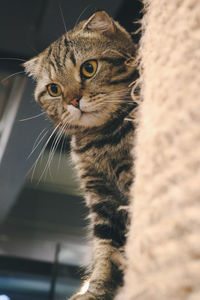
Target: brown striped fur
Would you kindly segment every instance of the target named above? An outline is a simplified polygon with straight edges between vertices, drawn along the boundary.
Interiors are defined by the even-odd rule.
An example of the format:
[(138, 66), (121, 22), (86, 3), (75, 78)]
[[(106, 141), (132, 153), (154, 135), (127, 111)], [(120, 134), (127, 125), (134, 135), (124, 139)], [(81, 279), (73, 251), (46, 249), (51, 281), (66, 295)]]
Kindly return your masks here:
[[(47, 114), (66, 134), (71, 135), (71, 154), (79, 175), (81, 186), (84, 190), (86, 203), (90, 212), (89, 216), (93, 243), (93, 251), (90, 272), (89, 284), (86, 292), (81, 291), (70, 299), (83, 300), (95, 299), (108, 300), (113, 298), (117, 288), (122, 284), (123, 278), (124, 245), (126, 240), (128, 217), (128, 202), (129, 187), (133, 179), (131, 150), (134, 136), (134, 123), (125, 119), (137, 105), (131, 99), (131, 90), (130, 83), (137, 78), (137, 74), (134, 62), (135, 48), (130, 36), (121, 26), (102, 11), (96, 13), (88, 20), (82, 22), (51, 45), (36, 57), (25, 63), (26, 71), (36, 79), (37, 85), (35, 92), (35, 97)], [(80, 72), (83, 63), (89, 60), (96, 60), (98, 65), (95, 75), (87, 79), (82, 76)], [(61, 87), (62, 93), (59, 97), (51, 97), (48, 93), (47, 87), (48, 83), (56, 83)], [(79, 99), (79, 107), (72, 105), (72, 99)]]

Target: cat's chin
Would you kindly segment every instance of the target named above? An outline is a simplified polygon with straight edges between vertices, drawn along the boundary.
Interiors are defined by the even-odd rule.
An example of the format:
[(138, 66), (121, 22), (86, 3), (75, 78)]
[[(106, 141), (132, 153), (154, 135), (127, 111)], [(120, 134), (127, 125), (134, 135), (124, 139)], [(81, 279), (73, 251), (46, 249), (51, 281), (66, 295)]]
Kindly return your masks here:
[(97, 127), (103, 125), (104, 121), (102, 117), (102, 113), (100, 116), (100, 113), (94, 112), (82, 112), (81, 115), (79, 122), (79, 124), (85, 127), (91, 128), (92, 127)]
[(69, 113), (70, 111), (71, 118), (70, 122), (72, 125), (85, 127), (87, 128), (91, 128), (100, 126), (104, 124), (105, 122), (105, 120), (104, 120), (101, 112), (93, 111), (87, 112), (74, 107), (70, 105), (68, 108)]
[[(97, 113), (87, 112), (80, 112), (80, 117), (78, 118), (73, 118), (73, 120), (71, 122), (72, 125), (75, 125), (83, 127), (90, 128), (97, 127), (103, 125), (104, 122), (103, 121), (101, 117), (100, 119), (97, 115)], [(77, 114), (76, 117), (78, 117)]]
[(102, 126), (105, 122), (100, 114), (101, 113), (91, 112), (84, 112), (78, 111), (80, 112), (75, 114), (77, 115), (73, 115), (73, 118), (70, 123), (71, 123), (71, 125), (79, 126), (87, 128), (92, 128)]

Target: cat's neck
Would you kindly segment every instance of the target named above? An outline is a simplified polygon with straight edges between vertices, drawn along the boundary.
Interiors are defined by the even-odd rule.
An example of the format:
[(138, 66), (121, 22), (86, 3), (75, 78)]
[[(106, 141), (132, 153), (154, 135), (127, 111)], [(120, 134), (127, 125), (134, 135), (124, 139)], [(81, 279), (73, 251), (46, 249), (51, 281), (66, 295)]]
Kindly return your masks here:
[(74, 143), (75, 148), (80, 148), (84, 147), (85, 151), (91, 144), (95, 144), (100, 150), (102, 142), (103, 141), (109, 141), (117, 139), (120, 139), (120, 136), (123, 136), (125, 131), (134, 131), (134, 125), (133, 121), (124, 119), (118, 126), (113, 126), (117, 124), (112, 124), (112, 126), (108, 127), (99, 128), (96, 128), (88, 129), (84, 131), (76, 133), (72, 135), (73, 145)]

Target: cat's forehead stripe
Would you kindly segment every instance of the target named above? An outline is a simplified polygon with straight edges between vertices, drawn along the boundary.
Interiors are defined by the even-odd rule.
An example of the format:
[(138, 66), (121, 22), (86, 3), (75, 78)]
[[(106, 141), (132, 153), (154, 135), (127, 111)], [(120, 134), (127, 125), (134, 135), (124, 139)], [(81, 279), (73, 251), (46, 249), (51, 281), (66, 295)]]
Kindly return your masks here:
[(74, 65), (75, 67), (76, 65), (76, 60), (74, 54), (74, 53), (72, 50), (70, 53), (70, 58), (72, 62)]
[(47, 57), (48, 59), (50, 56), (52, 51), (52, 47), (50, 46), (48, 50)]
[(59, 73), (66, 64), (67, 57), (68, 58), (69, 58), (75, 67), (77, 63), (77, 52), (81, 52), (81, 51), (86, 54), (87, 53), (92, 50), (91, 49), (91, 45), (95, 46), (96, 41), (98, 44), (99, 40), (94, 38), (94, 35), (92, 38), (88, 36), (87, 37), (79, 36), (71, 36), (73, 35), (68, 36), (68, 34), (66, 34), (56, 41), (50, 46), (49, 47), (46, 56), (46, 61), (48, 61), (48, 64), (52, 66), (52, 67), (49, 71), (53, 70), (53, 72), (58, 73)]
[(66, 36), (64, 36), (64, 42), (65, 50), (65, 54), (63, 56), (63, 64), (65, 62), (67, 54), (68, 54), (70, 46), (70, 42), (68, 40)]
[(52, 61), (54, 60), (50, 60), (49, 62), (49, 66), (50, 64), (53, 68), (55, 73), (56, 72), (57, 72), (56, 64)]
[(44, 63), (45, 61), (47, 62), (47, 66), (51, 67), (49, 68), (48, 69), (50, 77), (52, 77), (52, 72), (56, 74), (59, 74), (62, 68), (65, 64), (66, 59), (70, 49), (70, 41), (68, 41), (66, 36), (65, 35), (51, 45), (49, 47), (47, 50), (45, 60), (44, 58)]

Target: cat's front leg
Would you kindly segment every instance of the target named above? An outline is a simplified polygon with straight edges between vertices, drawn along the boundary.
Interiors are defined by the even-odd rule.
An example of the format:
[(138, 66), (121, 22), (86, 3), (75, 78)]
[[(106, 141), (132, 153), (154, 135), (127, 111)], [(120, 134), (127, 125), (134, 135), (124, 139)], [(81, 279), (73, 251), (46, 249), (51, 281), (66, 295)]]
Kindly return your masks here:
[(123, 274), (121, 267), (121, 261), (119, 258), (121, 254), (116, 251), (115, 247), (112, 246), (110, 241), (101, 239), (95, 239), (94, 243), (94, 247), (93, 268), (90, 277), (84, 284), (79, 292), (70, 299), (71, 300), (110, 300), (114, 297), (117, 287), (122, 286)]
[[(89, 201), (90, 217), (91, 221), (93, 249), (91, 272), (86, 288), (82, 288), (79, 293), (73, 296), (70, 300), (109, 300), (113, 299), (117, 289), (123, 282), (123, 271), (124, 253), (123, 251), (126, 237), (127, 211), (121, 208), (120, 202), (115, 199), (111, 194), (102, 198), (98, 195), (95, 195), (95, 201)], [(107, 189), (105, 185), (101, 191), (105, 194)]]

